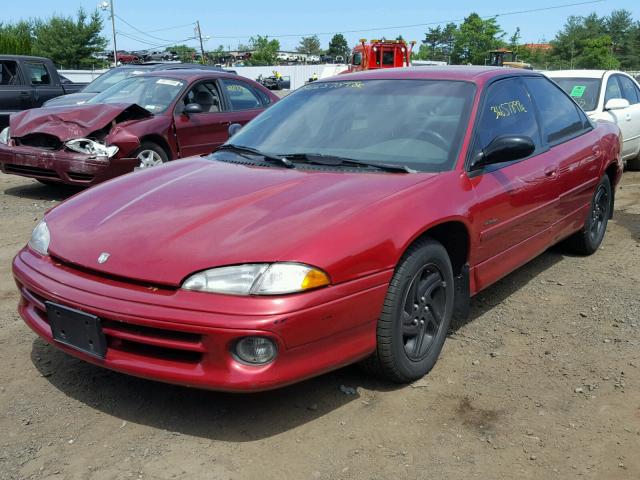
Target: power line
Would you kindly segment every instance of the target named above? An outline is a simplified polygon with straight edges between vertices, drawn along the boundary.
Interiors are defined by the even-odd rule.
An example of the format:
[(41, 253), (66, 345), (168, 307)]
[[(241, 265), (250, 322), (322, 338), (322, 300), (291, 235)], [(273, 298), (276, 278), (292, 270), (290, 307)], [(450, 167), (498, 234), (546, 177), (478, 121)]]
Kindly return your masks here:
[(147, 45), (152, 48), (164, 48), (177, 45), (177, 44), (191, 40), (193, 40), (197, 37), (189, 37), (184, 39), (172, 41), (170, 43), (162, 45), (161, 44), (153, 43), (147, 41), (136, 37), (129, 34), (125, 32), (117, 31), (118, 35), (120, 35), (130, 39)]
[(172, 42), (172, 40), (167, 39), (158, 37), (151, 35), (144, 31), (136, 27), (130, 23), (123, 19), (123, 18), (116, 14), (114, 14), (114, 16), (127, 25), (136, 31), (145, 36), (148, 37), (165, 42)]
[[(464, 21), (464, 18), (454, 19), (416, 24), (366, 28), (367, 29), (346, 30), (331, 32), (319, 32), (290, 34), (272, 35), (266, 35), (267, 37), (272, 38), (302, 37), (314, 35), (323, 36), (334, 35), (340, 33), (363, 33), (375, 31), (392, 30), (440, 25), (450, 23), (456, 23)], [(546, 11), (570, 7), (575, 6), (579, 6), (604, 2), (605, 0), (590, 0), (580, 2), (564, 4), (560, 5), (500, 13), (482, 16), (479, 18), (486, 19)], [(246, 39), (256, 36), (254, 35), (216, 36), (215, 35), (211, 38), (222, 39)]]
[(147, 32), (152, 33), (162, 31), (180, 29), (178, 28), (192, 27), (194, 26), (196, 22), (193, 22), (186, 24), (167, 27), (152, 30), (148, 30)]

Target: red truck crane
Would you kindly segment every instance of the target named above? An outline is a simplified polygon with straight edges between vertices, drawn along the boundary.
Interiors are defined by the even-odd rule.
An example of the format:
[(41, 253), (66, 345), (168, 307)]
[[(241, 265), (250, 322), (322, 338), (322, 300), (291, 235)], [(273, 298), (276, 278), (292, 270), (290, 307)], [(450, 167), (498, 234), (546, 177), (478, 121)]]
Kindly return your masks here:
[(411, 55), (412, 49), (416, 42), (412, 41), (408, 43), (403, 40), (372, 40), (368, 42), (366, 39), (361, 39), (359, 44), (355, 46), (351, 53), (349, 65), (348, 69), (344, 73), (348, 73), (365, 70), (373, 69), (403, 67), (407, 67), (411, 65)]

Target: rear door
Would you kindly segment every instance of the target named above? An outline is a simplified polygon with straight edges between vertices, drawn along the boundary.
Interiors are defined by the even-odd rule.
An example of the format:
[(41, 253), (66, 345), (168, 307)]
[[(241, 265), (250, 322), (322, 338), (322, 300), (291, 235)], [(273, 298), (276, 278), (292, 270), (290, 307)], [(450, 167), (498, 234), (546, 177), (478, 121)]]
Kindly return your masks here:
[(22, 110), (30, 107), (31, 99), (31, 88), (26, 86), (23, 78), (21, 77), (19, 67), (17, 62), (13, 60), (0, 60), (0, 112), (7, 114)]
[(627, 137), (623, 139), (628, 143), (628, 153), (629, 157), (633, 158), (638, 155), (640, 148), (640, 88), (631, 78), (624, 75), (616, 75), (621, 88), (622, 97), (630, 102), (630, 106), (622, 111), (622, 116), (621, 121), (626, 124)]
[(240, 79), (222, 78), (220, 81), (221, 89), (225, 99), (226, 110), (225, 115), (225, 121), (227, 126), (233, 123), (238, 123), (244, 125), (264, 110), (270, 101), (268, 96), (248, 83)]
[(48, 67), (44, 62), (36, 61), (25, 61), (24, 64), (26, 73), (30, 82), (34, 89), (34, 91), (31, 108), (40, 107), (43, 103), (52, 98), (59, 96), (63, 93), (62, 86), (57, 82), (57, 72), (50, 72)]
[(602, 152), (597, 134), (581, 108), (572, 101), (562, 89), (545, 77), (525, 78), (525, 84), (530, 93), (539, 112), (544, 144), (549, 148), (549, 153), (558, 161), (558, 178), (560, 190), (558, 208), (559, 216), (554, 226), (554, 242), (579, 228), (585, 222), (584, 210), (589, 204), (599, 175)]
[[(632, 128), (630, 110), (628, 106), (628, 108), (617, 110), (604, 110), (603, 115), (599, 115), (599, 118), (604, 118), (617, 124), (621, 131), (623, 139), (622, 157), (625, 159), (633, 155), (634, 139), (634, 133)], [(620, 99), (624, 97), (621, 85), (618, 80), (619, 76), (614, 74), (609, 76), (606, 82), (604, 94), (603, 108), (610, 99)]]
[(549, 244), (549, 232), (558, 215), (558, 160), (542, 143), (541, 134), (535, 109), (521, 79), (517, 77), (497, 81), (488, 86), (477, 117), (472, 155), (485, 149), (497, 136), (510, 134), (530, 137), (536, 146), (535, 151), (527, 158), (515, 161), (491, 165), (481, 169), (469, 171), (468, 175), (477, 201), (470, 212), (479, 236), (472, 263), (476, 268), (475, 272), (478, 289), (484, 288), (543, 251)]
[[(227, 131), (229, 123), (224, 112), (223, 102), (217, 82), (212, 79), (199, 82), (192, 86), (177, 104), (174, 111), (174, 122), (181, 158), (210, 153), (227, 140), (228, 136)], [(203, 112), (192, 114), (185, 114), (184, 107), (188, 104), (199, 104)]]

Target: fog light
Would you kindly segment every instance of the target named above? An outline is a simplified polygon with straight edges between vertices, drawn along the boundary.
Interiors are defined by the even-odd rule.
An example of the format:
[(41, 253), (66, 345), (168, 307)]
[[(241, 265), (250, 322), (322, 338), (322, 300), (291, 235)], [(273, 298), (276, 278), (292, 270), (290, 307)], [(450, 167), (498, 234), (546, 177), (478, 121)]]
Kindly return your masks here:
[(252, 364), (265, 364), (271, 362), (275, 357), (277, 353), (277, 348), (275, 343), (268, 338), (262, 337), (245, 337), (238, 341), (235, 346), (235, 352), (237, 356), (241, 361)]

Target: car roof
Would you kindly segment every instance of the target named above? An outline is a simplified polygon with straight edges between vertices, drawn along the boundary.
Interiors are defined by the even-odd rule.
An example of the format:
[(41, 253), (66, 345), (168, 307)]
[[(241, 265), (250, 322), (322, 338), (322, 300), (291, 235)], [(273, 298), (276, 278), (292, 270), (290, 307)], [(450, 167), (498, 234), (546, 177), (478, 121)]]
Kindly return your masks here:
[(477, 66), (415, 66), (413, 67), (404, 67), (369, 70), (331, 77), (328, 81), (353, 80), (394, 79), (421, 79), (444, 80), (458, 80), (467, 81), (475, 83), (481, 83), (498, 76), (524, 75), (540, 75), (530, 70), (501, 67)]
[(204, 69), (171, 69), (169, 70), (153, 70), (139, 75), (139, 77), (145, 77), (149, 76), (171, 78), (188, 81), (192, 81), (207, 78), (215, 78), (219, 77), (230, 78), (237, 78), (237, 75), (222, 70)]
[(595, 78), (599, 79), (604, 77), (607, 72), (612, 72), (621, 73), (611, 70), (610, 71), (604, 70), (572, 69), (574, 70), (562, 70), (548, 71), (542, 72), (547, 76), (551, 78), (591, 78)]

